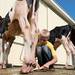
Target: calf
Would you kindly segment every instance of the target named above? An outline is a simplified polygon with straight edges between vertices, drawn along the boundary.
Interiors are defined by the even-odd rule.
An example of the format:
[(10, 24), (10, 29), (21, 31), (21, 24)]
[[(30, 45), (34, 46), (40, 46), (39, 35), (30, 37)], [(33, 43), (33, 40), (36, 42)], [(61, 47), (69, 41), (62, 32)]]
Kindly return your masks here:
[[(23, 61), (25, 65), (24, 64), (21, 70), (25, 72), (25, 73), (31, 71), (31, 69), (30, 68), (34, 66), (35, 62), (35, 47), (37, 43), (38, 38), (38, 34), (36, 37), (37, 31), (37, 12), (39, 0), (17, 0), (16, 3), (14, 10), (14, 13), (10, 14), (14, 16), (11, 18), (12, 17), (8, 15), (9, 17), (10, 22), (8, 27), (8, 31), (4, 32), (3, 37), (3, 45), (4, 46), (4, 44), (5, 42), (9, 42), (9, 44), (7, 48), (6, 49), (6, 50), (4, 49), (4, 47), (3, 47), (3, 50), (4, 51), (7, 51), (8, 49), (9, 50), (11, 46), (13, 42), (14, 38), (14, 36), (17, 34), (13, 34), (16, 32), (14, 31), (16, 27), (14, 29), (14, 25), (17, 24), (18, 28), (16, 30), (20, 28), (21, 32), (22, 34), (23, 32), (24, 38), (24, 44), (25, 56)], [(8, 52), (9, 55), (9, 51)], [(31, 55), (31, 59), (30, 57)], [(19, 33), (20, 35), (20, 32)]]
[[(52, 42), (53, 43), (55, 48), (58, 48), (62, 43), (66, 51), (67, 57), (66, 64), (66, 68), (68, 68), (68, 64), (67, 60), (69, 59), (69, 56), (72, 52), (73, 56), (73, 59), (75, 60), (75, 38), (74, 40), (75, 35), (74, 37), (75, 29), (72, 29), (74, 28), (69, 25), (65, 25), (67, 26), (63, 26), (57, 27), (54, 29), (50, 31), (51, 37), (50, 35), (49, 41)], [(73, 60), (73, 65), (75, 68), (75, 61), (74, 61)], [(51, 40), (52, 41), (50, 41), (50, 40)]]

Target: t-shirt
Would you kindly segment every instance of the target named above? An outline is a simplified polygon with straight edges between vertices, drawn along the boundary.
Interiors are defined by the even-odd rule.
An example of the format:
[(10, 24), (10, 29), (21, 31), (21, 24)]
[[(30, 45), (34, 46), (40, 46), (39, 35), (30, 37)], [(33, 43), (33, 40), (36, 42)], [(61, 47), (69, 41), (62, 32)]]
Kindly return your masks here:
[(55, 50), (54, 47), (51, 42), (47, 41), (46, 43), (46, 47), (47, 45), (50, 50), (51, 50), (52, 54), (53, 57), (57, 55)]

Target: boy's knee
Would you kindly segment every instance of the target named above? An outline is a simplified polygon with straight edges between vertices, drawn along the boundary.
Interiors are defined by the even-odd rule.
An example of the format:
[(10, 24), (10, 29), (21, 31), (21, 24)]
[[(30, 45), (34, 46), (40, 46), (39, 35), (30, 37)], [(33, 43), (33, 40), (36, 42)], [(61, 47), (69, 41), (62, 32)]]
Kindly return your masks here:
[(48, 47), (46, 46), (42, 46), (42, 50), (44, 51), (48, 51)]
[(44, 46), (41, 47), (44, 49), (48, 48), (48, 47), (44, 45)]
[(37, 47), (37, 51), (36, 49), (37, 54), (41, 54), (42, 50), (41, 47)]

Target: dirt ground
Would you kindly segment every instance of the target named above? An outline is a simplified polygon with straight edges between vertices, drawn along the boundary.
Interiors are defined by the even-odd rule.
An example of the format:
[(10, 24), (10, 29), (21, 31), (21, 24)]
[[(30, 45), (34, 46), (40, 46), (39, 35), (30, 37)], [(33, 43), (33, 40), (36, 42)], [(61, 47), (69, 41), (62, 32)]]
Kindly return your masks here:
[[(54, 70), (44, 71), (35, 71), (31, 73), (27, 74), (28, 75), (75, 75), (75, 70), (71, 70), (59, 69), (52, 69)], [(14, 66), (13, 68), (11, 68), (0, 70), (0, 75), (18, 75), (22, 75), (22, 74), (20, 74), (20, 67), (15, 68)], [(23, 75), (26, 75), (24, 73)]]

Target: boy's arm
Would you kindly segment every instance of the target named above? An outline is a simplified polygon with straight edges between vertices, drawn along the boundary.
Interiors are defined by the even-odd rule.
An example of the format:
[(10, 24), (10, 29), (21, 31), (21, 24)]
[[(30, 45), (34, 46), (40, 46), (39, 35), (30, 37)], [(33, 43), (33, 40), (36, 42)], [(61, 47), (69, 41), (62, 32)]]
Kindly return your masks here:
[(49, 68), (49, 66), (56, 63), (57, 61), (57, 56), (54, 56), (52, 60), (50, 61), (49, 61), (39, 68), (41, 69), (45, 68)]

